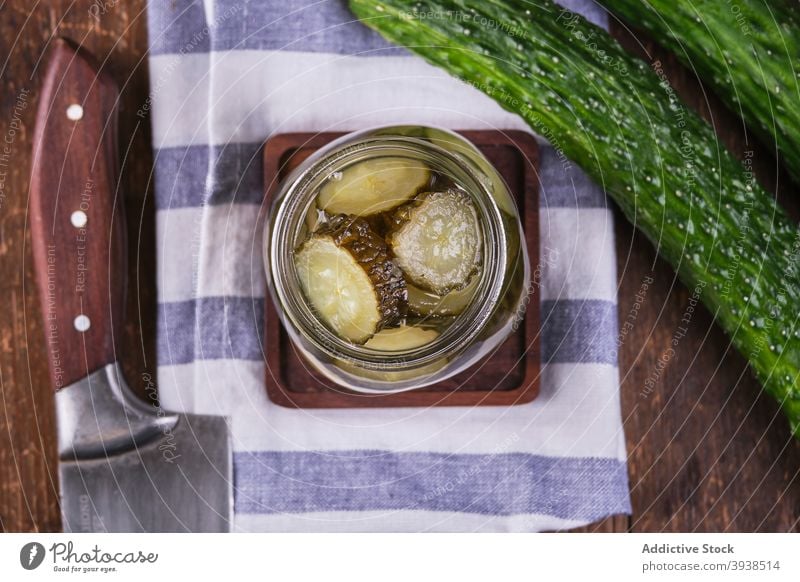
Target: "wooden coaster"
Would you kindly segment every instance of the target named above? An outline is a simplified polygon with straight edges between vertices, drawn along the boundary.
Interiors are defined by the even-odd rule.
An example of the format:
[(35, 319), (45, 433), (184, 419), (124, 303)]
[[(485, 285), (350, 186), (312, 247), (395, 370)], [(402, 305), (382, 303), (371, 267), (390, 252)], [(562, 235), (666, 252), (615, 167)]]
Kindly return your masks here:
[[(266, 389), (270, 400), (282, 406), (301, 408), (347, 408), (376, 407), (510, 405), (526, 403), (535, 399), (539, 391), (540, 351), (540, 310), (537, 289), (534, 285), (522, 325), (493, 353), (471, 368), (447, 380), (425, 388), (396, 394), (378, 395), (354, 393), (336, 385), (313, 369), (296, 350), (279, 320), (273, 302), (267, 297), (265, 312)], [(519, 131), (465, 131), (459, 132), (478, 147), (494, 165), (506, 181), (517, 202), (526, 236), (526, 243), (532, 270), (539, 264), (539, 212), (538, 147), (532, 135)], [(338, 133), (288, 133), (274, 136), (266, 142), (264, 150), (264, 181), (268, 208), (283, 177), (316, 150), (342, 135)]]

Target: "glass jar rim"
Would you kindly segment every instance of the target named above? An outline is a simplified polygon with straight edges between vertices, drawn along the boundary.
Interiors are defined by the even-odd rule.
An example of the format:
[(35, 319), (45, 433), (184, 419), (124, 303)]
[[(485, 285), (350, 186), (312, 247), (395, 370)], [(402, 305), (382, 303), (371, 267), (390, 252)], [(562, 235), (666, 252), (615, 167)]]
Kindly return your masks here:
[[(265, 240), (265, 259), (270, 288), (286, 320), (308, 341), (328, 356), (366, 369), (385, 371), (404, 371), (423, 367), (466, 350), (486, 326), (500, 297), (504, 282), (507, 251), (502, 215), (486, 180), (482, 180), (479, 171), (468, 158), (449, 151), (427, 140), (412, 136), (359, 132), (336, 140), (300, 164), (285, 180), (273, 204), (268, 221), (271, 230)], [(411, 350), (387, 352), (368, 348), (342, 339), (322, 322), (301, 293), (288, 292), (301, 286), (292, 260), (304, 218), (322, 182), (341, 168), (378, 155), (423, 158), (435, 168), (455, 180), (471, 197), (478, 212), (483, 233), (483, 265), (475, 294), (466, 309), (454, 319), (435, 340)], [(474, 147), (461, 136), (448, 130), (444, 130), (466, 146)]]

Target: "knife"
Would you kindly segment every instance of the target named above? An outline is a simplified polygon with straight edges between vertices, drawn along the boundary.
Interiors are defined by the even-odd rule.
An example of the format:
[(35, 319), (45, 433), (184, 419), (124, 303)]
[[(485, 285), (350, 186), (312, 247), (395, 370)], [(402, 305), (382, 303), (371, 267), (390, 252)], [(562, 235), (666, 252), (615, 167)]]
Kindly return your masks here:
[(58, 443), (61, 511), (64, 531), (140, 532), (229, 531), (232, 523), (232, 454), (228, 425), (225, 417), (171, 413), (137, 398), (129, 389), (121, 372), (116, 332), (123, 323), (126, 283), (126, 246), (122, 196), (118, 187), (117, 138), (117, 88), (106, 72), (101, 72), (90, 54), (63, 38), (54, 42), (38, 106), (34, 142), (30, 198), (30, 213), (34, 267), (43, 315), (51, 384), (55, 391)]

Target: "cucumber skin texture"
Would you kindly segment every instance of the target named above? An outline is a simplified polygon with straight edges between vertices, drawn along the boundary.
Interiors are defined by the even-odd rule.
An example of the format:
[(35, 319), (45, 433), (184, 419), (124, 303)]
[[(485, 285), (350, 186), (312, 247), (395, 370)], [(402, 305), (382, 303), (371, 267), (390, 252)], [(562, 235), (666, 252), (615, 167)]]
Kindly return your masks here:
[(706, 82), (734, 113), (741, 116), (758, 137), (768, 144), (777, 145), (785, 166), (796, 182), (800, 182), (800, 4), (792, 8), (786, 0), (736, 0), (735, 5), (721, 0), (599, 0), (606, 8), (634, 27), (647, 31), (661, 44), (672, 51), (684, 65), (695, 70), (701, 79)]
[(587, 172), (615, 200), (630, 221), (641, 229), (670, 263), (690, 290), (694, 289), (739, 350), (747, 358), (765, 389), (781, 404), (796, 437), (800, 437), (800, 331), (796, 313), (800, 304), (800, 235), (785, 213), (719, 142), (711, 128), (680, 102), (668, 84), (643, 62), (630, 56), (605, 31), (547, 0), (530, 3), (510, 0), (460, 1), (349, 0), (351, 9), (360, 19), (389, 40), (406, 47), (465, 82), (485, 92), (507, 110), (517, 113), (538, 133)]

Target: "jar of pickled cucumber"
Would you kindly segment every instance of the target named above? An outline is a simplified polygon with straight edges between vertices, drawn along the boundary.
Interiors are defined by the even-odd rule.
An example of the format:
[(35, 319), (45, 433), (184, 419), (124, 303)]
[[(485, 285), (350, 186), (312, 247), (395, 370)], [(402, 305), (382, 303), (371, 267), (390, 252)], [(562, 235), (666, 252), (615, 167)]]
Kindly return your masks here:
[(264, 256), (270, 293), (290, 338), (308, 362), (325, 376), (344, 388), (367, 393), (404, 391), (433, 384), (464, 370), (491, 352), (507, 337), (522, 309), (531, 271), (515, 202), (502, 178), (477, 148), (455, 132), (422, 126), (395, 126), (356, 132), (331, 142), (300, 164), (279, 186), (266, 224)]

